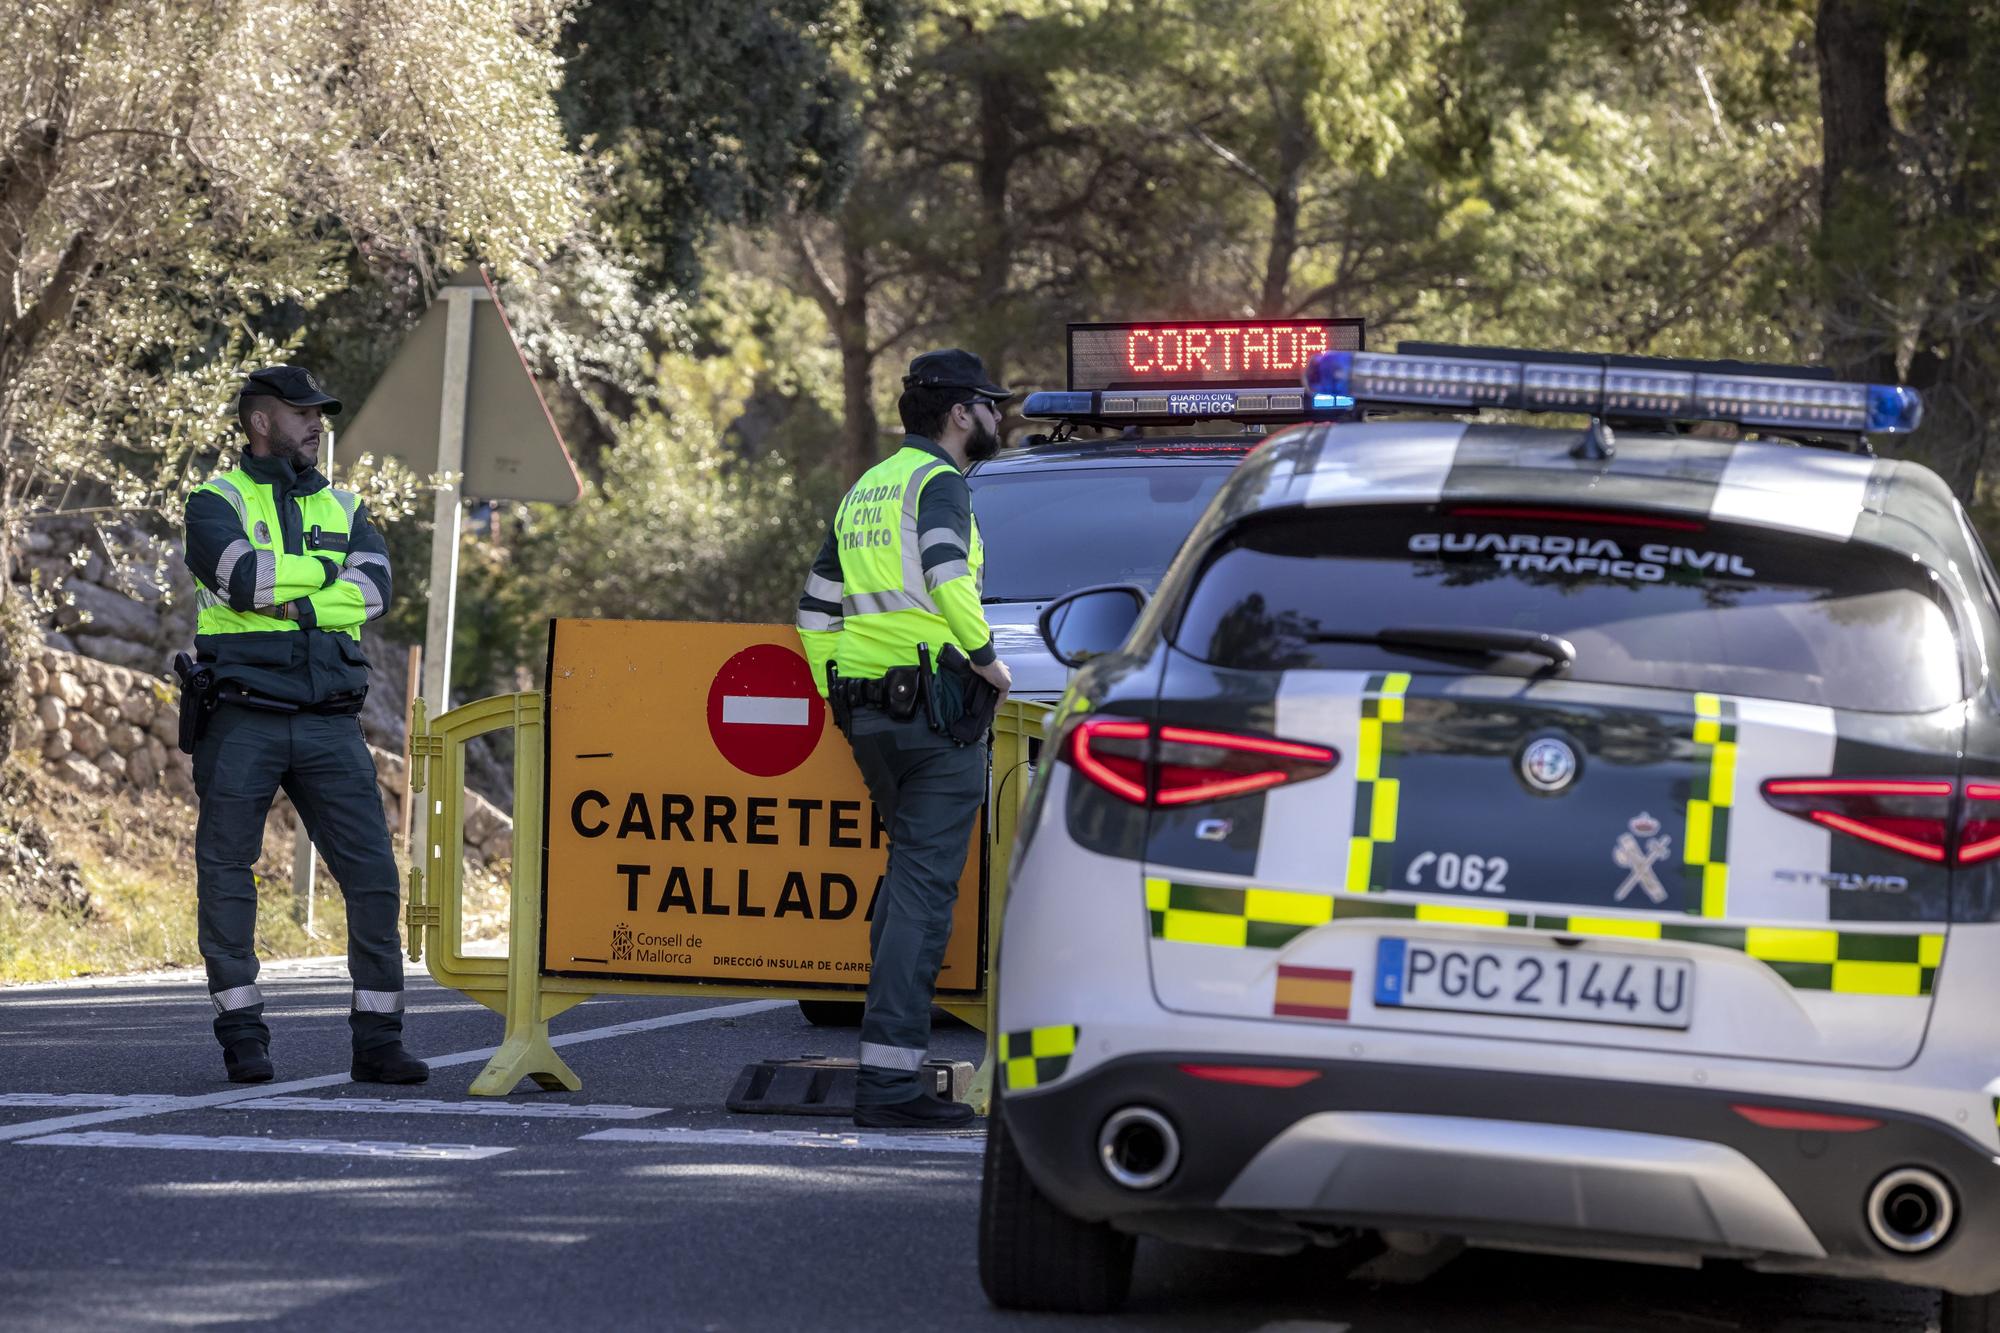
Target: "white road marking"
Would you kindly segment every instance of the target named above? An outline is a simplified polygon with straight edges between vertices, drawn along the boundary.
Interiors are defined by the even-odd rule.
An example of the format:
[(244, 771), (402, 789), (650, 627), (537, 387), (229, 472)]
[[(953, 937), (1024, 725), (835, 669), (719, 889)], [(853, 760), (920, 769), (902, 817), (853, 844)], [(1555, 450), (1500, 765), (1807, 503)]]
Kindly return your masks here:
[(71, 1108), (157, 1107), (163, 1110), (171, 1110), (186, 1099), (180, 1095), (160, 1094), (60, 1093), (14, 1092), (0, 1094), (0, 1108), (24, 1107)]
[[(350, 1083), (350, 1076), (345, 1072), (280, 1083), (247, 1087), (183, 1098), (171, 1105), (123, 1107), (0, 1126), (0, 1142), (178, 1111), (196, 1110)], [(551, 1046), (561, 1047), (709, 1020), (746, 1016), (788, 1006), (792, 1002), (771, 1000), (739, 1002), (581, 1031), (551, 1038)], [(497, 1046), (425, 1058), (433, 1070), (489, 1060), (497, 1050)]]
[(509, 1147), (486, 1147), (467, 1144), (419, 1144), (379, 1141), (348, 1142), (310, 1139), (275, 1139), (252, 1136), (209, 1136), (178, 1134), (144, 1134), (114, 1131), (93, 1131), (73, 1133), (57, 1133), (22, 1141), (22, 1146), (59, 1146), (136, 1149), (213, 1151), (435, 1160), (472, 1160), (488, 1158), (514, 1151)]
[(448, 1101), (405, 1098), (318, 1098), (269, 1096), (230, 1104), (226, 1109), (237, 1111), (293, 1111), (409, 1115), (445, 1115), (499, 1118), (565, 1118), (599, 1120), (638, 1120), (662, 1114), (672, 1108), (605, 1104), (527, 1103), (485, 1100)]
[(810, 724), (810, 708), (807, 699), (796, 697), (764, 696), (724, 696), (722, 721), (727, 724), (806, 726)]
[(984, 1130), (932, 1132), (902, 1135), (868, 1131), (836, 1131), (712, 1129), (684, 1128), (632, 1129), (618, 1128), (583, 1135), (580, 1141), (664, 1144), (674, 1146), (741, 1146), (786, 1149), (801, 1148), (976, 1155), (984, 1153), (985, 1135)]

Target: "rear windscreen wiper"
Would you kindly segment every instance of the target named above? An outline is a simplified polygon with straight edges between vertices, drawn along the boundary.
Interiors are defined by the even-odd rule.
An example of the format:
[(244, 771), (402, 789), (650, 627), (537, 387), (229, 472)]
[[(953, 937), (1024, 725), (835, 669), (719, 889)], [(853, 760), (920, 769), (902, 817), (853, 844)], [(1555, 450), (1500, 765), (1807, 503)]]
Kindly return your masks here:
[(1308, 642), (1341, 642), (1374, 643), (1386, 646), (1489, 655), (1524, 653), (1545, 657), (1560, 670), (1573, 665), (1577, 651), (1572, 642), (1559, 636), (1534, 631), (1487, 627), (1417, 626), (1390, 626), (1371, 634), (1313, 633), (1305, 636)]

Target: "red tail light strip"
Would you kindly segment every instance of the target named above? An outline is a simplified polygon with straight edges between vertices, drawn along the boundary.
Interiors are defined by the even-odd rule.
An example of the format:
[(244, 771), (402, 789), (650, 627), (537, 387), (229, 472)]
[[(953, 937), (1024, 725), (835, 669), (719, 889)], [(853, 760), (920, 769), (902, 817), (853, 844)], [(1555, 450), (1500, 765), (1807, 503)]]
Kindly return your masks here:
[(1775, 779), (1765, 783), (1766, 792), (1776, 795), (1918, 796), (1949, 797), (1954, 793), (1954, 784), (1948, 781), (1847, 779)]
[(1286, 1089), (1300, 1087), (1319, 1078), (1321, 1073), (1317, 1070), (1260, 1066), (1213, 1065), (1183, 1064), (1178, 1067), (1183, 1073), (1198, 1079), (1239, 1085)]
[(1829, 812), (1816, 810), (1809, 814), (1813, 822), (1925, 861), (1940, 863), (1946, 860), (1946, 849), (1942, 846), (1900, 836), (1881, 828)]
[(1083, 719), (1071, 734), (1064, 755), (1086, 778), (1117, 797), (1138, 805), (1173, 806), (1221, 800), (1323, 775), (1338, 763), (1339, 753), (1330, 747), (1260, 736), (1167, 725), (1156, 727), (1148, 721), (1105, 717)]
[(1767, 1106), (1736, 1104), (1730, 1109), (1755, 1125), (1772, 1129), (1845, 1133), (1863, 1132), (1879, 1128), (1882, 1122), (1878, 1119)]
[(1092, 718), (1081, 723), (1069, 748), (1071, 761), (1089, 778), (1115, 795), (1132, 802), (1143, 804), (1147, 797), (1144, 760), (1134, 756), (1105, 754), (1093, 745), (1105, 740), (1146, 741), (1152, 728), (1148, 722)]

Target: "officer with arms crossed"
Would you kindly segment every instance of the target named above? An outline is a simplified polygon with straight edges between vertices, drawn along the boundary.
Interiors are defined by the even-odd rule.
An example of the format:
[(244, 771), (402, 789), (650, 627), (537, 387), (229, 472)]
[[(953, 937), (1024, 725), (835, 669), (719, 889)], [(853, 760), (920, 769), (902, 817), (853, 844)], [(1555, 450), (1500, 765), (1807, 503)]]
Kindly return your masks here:
[(392, 589), (386, 546), (354, 494), (332, 488), (318, 466), (323, 414), (342, 409), (304, 369), (279, 365), (250, 374), (241, 391), (237, 414), (249, 441), (238, 467), (196, 488), (187, 501), (185, 560), (198, 585), (197, 662), (185, 685), (183, 747), (190, 748), (200, 809), (196, 837), (198, 927), (227, 1075), (232, 1082), (261, 1083), (273, 1077), (253, 946), (257, 901), (253, 874), (271, 801), (282, 785), (340, 885), (347, 907), (354, 1081), (405, 1084), (426, 1081), (428, 1069), (402, 1046), (403, 974), (397, 926), (399, 879), (371, 758), (357, 718), (369, 683), (359, 627), (384, 613)]
[(983, 728), (948, 729), (932, 664), (969, 658), (970, 670), (1003, 699), (1012, 676), (996, 655), (979, 596), (983, 551), (962, 469), (999, 451), (1000, 406), (1012, 393), (989, 382), (979, 358), (954, 348), (920, 355), (911, 363), (898, 408), (907, 434), (899, 450), (863, 475), (843, 500), (799, 600), (798, 629), (816, 681), (833, 708), (891, 836), (888, 870), (871, 927), (872, 966), (861, 1035), (855, 1121), (861, 1126), (953, 1127), (971, 1119), (971, 1107), (941, 1100), (921, 1089), (919, 1075), (928, 1047), (931, 1004), (974, 821), (986, 793), (988, 757)]

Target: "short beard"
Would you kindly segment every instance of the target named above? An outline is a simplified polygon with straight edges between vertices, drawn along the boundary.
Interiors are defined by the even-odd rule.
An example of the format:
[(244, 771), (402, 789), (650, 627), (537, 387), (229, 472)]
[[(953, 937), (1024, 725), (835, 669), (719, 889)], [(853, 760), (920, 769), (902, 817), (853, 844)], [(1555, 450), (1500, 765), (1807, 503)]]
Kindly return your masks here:
[(975, 427), (967, 442), (967, 462), (978, 462), (992, 458), (1000, 451), (1002, 444), (996, 428), (982, 422)]

